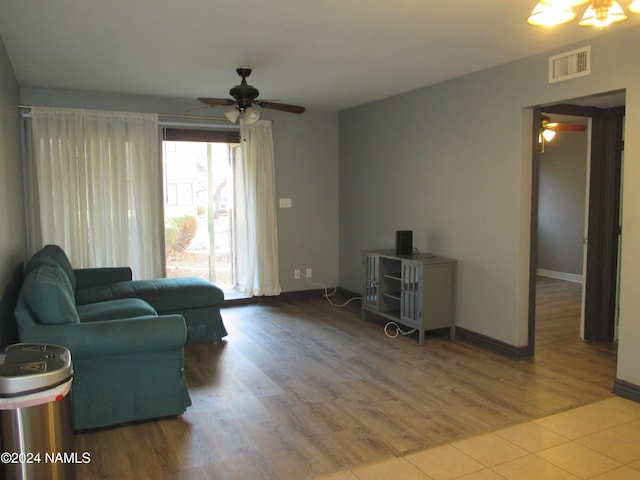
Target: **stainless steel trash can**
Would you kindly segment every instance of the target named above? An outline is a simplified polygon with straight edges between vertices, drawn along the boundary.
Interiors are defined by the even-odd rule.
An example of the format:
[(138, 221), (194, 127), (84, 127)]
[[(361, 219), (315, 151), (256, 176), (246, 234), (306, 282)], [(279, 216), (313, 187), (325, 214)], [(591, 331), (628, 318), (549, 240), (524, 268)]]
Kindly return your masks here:
[(73, 453), (73, 436), (72, 432), (69, 395), (73, 374), (70, 351), (63, 347), (44, 344), (16, 344), (8, 347), (0, 356), (0, 407), (2, 458), (6, 479), (48, 480), (53, 479), (74, 479), (73, 463), (68, 460)]

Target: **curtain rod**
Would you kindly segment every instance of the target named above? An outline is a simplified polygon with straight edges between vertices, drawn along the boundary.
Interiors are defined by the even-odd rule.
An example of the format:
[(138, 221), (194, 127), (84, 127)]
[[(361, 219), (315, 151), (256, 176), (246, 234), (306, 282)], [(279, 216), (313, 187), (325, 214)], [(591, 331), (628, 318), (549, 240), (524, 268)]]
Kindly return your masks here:
[(196, 115), (174, 114), (163, 114), (159, 113), (158, 116), (165, 117), (176, 118), (191, 119), (208, 120), (223, 121), (228, 122), (229, 120), (225, 117), (215, 117), (200, 115)]
[[(228, 119), (225, 117), (216, 117), (201, 115), (172, 114), (168, 114), (158, 113), (157, 115), (160, 117), (181, 118), (186, 119), (207, 120), (218, 121), (223, 121), (228, 122)], [(18, 105), (18, 109), (29, 109), (29, 110), (33, 107), (29, 105)]]

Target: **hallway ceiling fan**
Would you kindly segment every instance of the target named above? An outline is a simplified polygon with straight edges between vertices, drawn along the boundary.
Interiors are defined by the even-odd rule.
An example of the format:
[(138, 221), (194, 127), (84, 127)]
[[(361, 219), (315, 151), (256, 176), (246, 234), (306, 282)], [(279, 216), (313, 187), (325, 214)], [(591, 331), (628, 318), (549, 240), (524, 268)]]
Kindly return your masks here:
[(549, 116), (542, 114), (540, 120), (539, 139), (539, 143), (542, 144), (542, 152), (544, 152), (544, 143), (552, 140), (555, 136), (557, 132), (565, 131), (570, 132), (581, 132), (587, 129), (587, 125), (574, 123), (552, 122)]
[(541, 130), (550, 130), (555, 132), (564, 131), (578, 131), (578, 132), (586, 130), (587, 126), (582, 124), (571, 123), (551, 122), (550, 116), (542, 115), (541, 118)]
[(254, 106), (297, 114), (301, 114), (305, 111), (305, 107), (287, 104), (282, 103), (270, 100), (262, 100), (258, 99), (259, 91), (251, 85), (247, 84), (246, 80), (252, 72), (252, 68), (237, 68), (236, 71), (241, 78), (241, 83), (230, 89), (229, 94), (234, 99), (224, 98), (208, 98), (198, 97), (199, 101), (211, 107), (234, 105), (236, 106), (224, 114), (231, 121), (235, 124), (238, 119), (242, 115), (249, 124), (255, 123), (260, 117), (260, 111)]

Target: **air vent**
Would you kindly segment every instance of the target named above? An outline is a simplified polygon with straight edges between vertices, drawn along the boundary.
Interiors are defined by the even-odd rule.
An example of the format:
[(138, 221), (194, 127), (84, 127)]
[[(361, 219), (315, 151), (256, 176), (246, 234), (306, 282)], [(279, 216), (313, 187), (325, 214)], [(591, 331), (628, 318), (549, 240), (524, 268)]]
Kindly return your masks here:
[(591, 74), (590, 73), (590, 46), (585, 47), (556, 55), (549, 58), (549, 83), (553, 83)]

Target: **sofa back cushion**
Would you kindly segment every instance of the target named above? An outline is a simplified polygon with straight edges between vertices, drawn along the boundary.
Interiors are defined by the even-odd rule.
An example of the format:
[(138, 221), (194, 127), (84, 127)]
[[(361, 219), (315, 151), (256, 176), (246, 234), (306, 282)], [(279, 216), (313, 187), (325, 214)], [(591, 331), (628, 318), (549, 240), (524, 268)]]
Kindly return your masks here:
[(67, 277), (73, 292), (76, 288), (76, 282), (74, 270), (64, 250), (58, 245), (49, 244), (46, 245), (34, 254), (29, 261), (26, 269), (27, 273), (36, 268), (42, 265), (57, 266), (61, 268), (61, 269)]
[(79, 323), (79, 318), (75, 303), (73, 292), (69, 280), (60, 267), (47, 265), (40, 265), (27, 272), (22, 288), (27, 304), (36, 316), (40, 324), (56, 324)]

